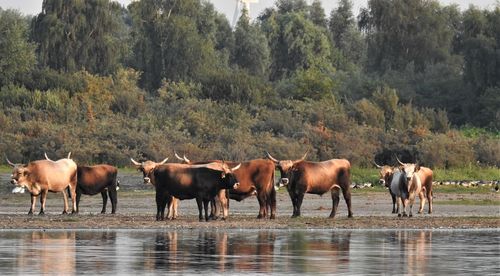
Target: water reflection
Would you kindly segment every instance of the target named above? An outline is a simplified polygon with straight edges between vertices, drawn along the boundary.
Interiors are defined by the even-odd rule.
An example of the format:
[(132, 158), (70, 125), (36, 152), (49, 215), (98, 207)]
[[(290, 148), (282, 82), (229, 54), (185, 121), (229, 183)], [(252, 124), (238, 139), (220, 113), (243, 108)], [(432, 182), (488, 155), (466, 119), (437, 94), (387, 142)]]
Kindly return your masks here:
[(494, 274), (500, 272), (498, 261), (500, 246), (499, 230), (479, 231), (371, 231), (367, 230), (353, 231), (310, 231), (306, 230), (286, 231), (257, 231), (253, 230), (215, 231), (204, 230), (164, 231), (124, 231), (0, 231), (0, 274), (88, 274), (174, 273), (262, 273), (266, 274), (295, 273), (318, 274), (346, 273), (353, 274), (425, 274), (470, 273)]

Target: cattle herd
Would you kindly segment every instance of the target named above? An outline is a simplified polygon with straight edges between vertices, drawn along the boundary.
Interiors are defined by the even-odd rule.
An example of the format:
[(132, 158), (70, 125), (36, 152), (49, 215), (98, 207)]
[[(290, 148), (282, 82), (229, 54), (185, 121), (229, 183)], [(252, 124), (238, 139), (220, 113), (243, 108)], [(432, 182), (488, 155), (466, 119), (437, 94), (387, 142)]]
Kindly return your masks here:
[[(200, 221), (220, 218), (227, 219), (229, 211), (229, 199), (240, 201), (255, 194), (260, 207), (257, 218), (276, 218), (276, 187), (274, 181), (276, 168), (280, 173), (279, 187), (286, 186), (293, 206), (292, 218), (301, 215), (301, 207), (305, 193), (322, 195), (330, 191), (332, 199), (332, 208), (329, 217), (335, 218), (342, 191), (348, 210), (348, 217), (352, 217), (350, 182), (351, 172), (350, 162), (345, 159), (333, 159), (320, 162), (306, 161), (307, 152), (302, 158), (295, 160), (278, 160), (268, 153), (266, 159), (258, 159), (242, 162), (232, 162), (220, 160), (212, 160), (193, 162), (185, 156), (181, 157), (175, 153), (176, 158), (182, 163), (167, 163), (168, 157), (159, 163), (150, 160), (139, 162), (131, 158), (131, 162), (143, 175), (144, 183), (154, 185), (156, 193), (155, 197), (157, 209), (156, 220), (173, 219), (177, 218), (178, 200), (196, 199)], [(34, 161), (27, 164), (14, 164), (7, 159), (8, 164), (13, 167), (11, 183), (28, 190), (31, 195), (31, 206), (28, 214), (33, 214), (38, 195), (41, 203), (40, 214), (44, 214), (47, 192), (62, 192), (64, 200), (63, 214), (69, 213), (68, 194), (72, 201), (72, 213), (78, 213), (81, 195), (95, 195), (101, 192), (103, 205), (101, 213), (105, 213), (108, 197), (112, 205), (112, 214), (117, 211), (117, 191), (119, 187), (116, 167), (104, 164), (92, 166), (79, 166), (71, 158), (70, 152), (67, 157), (56, 161), (50, 159), (45, 154), (45, 159)], [(388, 188), (393, 202), (392, 212), (402, 216), (412, 216), (412, 207), (417, 195), (420, 199), (419, 214), (423, 211), (426, 198), (429, 203), (428, 213), (432, 213), (432, 170), (412, 163), (404, 163), (397, 159), (399, 164), (393, 167), (376, 165), (380, 170), (380, 183)], [(405, 212), (409, 206), (409, 215)]]

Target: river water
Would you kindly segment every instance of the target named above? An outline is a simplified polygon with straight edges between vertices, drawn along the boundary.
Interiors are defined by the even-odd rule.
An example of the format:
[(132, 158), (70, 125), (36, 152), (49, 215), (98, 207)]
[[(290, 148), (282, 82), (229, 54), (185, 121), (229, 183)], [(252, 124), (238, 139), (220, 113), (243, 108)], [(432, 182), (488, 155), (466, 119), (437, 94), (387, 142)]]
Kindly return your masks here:
[(114, 275), (179, 273), (184, 274), (271, 274), (407, 274), (450, 275), (454, 274), (469, 275), (500, 275), (500, 229), (484, 230), (296, 230), (203, 230), (46, 230), (0, 230), (0, 275), (23, 274), (103, 274)]

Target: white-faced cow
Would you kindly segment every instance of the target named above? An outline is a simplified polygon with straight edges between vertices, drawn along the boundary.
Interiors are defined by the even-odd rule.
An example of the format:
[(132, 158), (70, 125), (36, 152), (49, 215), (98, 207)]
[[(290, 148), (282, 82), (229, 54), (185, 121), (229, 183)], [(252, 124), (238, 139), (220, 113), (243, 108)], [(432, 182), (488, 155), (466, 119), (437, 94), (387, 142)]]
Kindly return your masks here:
[[(276, 215), (276, 192), (274, 186), (274, 178), (275, 166), (272, 161), (264, 159), (255, 159), (242, 162), (236, 162), (224, 161), (230, 166), (235, 166), (241, 163), (241, 167), (233, 173), (239, 183), (238, 189), (230, 189), (227, 193), (230, 199), (241, 201), (251, 196), (256, 195), (260, 207), (257, 219), (269, 217), (271, 219), (275, 219)], [(218, 196), (222, 207), (223, 219), (226, 219), (228, 215), (229, 203), (226, 197), (226, 191), (221, 191)], [(200, 162), (192, 162), (184, 156), (181, 159), (176, 153), (176, 157), (184, 163), (189, 164), (205, 164), (209, 162), (215, 162), (222, 163), (223, 161), (219, 160), (215, 160)], [(216, 214), (219, 212), (214, 208), (212, 213)]]
[(420, 207), (418, 213), (422, 213), (425, 205), (425, 199), (429, 200), (429, 205), (428, 212), (430, 215), (433, 211), (433, 193), (432, 188), (433, 176), (433, 172), (430, 168), (424, 167), (414, 163), (403, 163), (396, 157), (397, 160), (407, 174), (407, 177), (411, 178), (415, 174), (418, 178), (421, 185), (421, 189), (418, 194), (420, 199)]
[(380, 170), (379, 174), (380, 176), (379, 182), (383, 185), (388, 188), (392, 199), (393, 205), (392, 213), (398, 213), (398, 216), (401, 216), (400, 207), (401, 203), (403, 206), (403, 216), (406, 216), (405, 209), (407, 201), (409, 196), (408, 191), (408, 180), (405, 172), (401, 169), (396, 167), (392, 167), (387, 165), (382, 166), (375, 164)]
[(46, 197), (48, 192), (62, 192), (64, 199), (64, 206), (63, 215), (69, 212), (66, 190), (69, 186), (73, 205), (72, 212), (76, 212), (76, 197), (77, 175), (77, 166), (75, 162), (70, 159), (70, 152), (66, 158), (55, 161), (41, 160), (31, 162), (26, 165), (20, 164), (14, 164), (7, 159), (7, 162), (13, 167), (13, 171), (11, 179), (11, 183), (20, 187), (26, 188), (31, 194), (31, 207), (28, 214), (34, 214), (36, 199), (40, 194), (41, 209), (39, 214), (44, 214), (45, 210)]
[(161, 165), (165, 164), (168, 159), (167, 158), (160, 162), (156, 162), (149, 160), (142, 162), (138, 162), (131, 158), (132, 163), (136, 166), (139, 171), (143, 173), (144, 184), (151, 184), (155, 187), (156, 193), (156, 200), (157, 210), (156, 219), (157, 221), (165, 219), (165, 209), (168, 204), (167, 219), (176, 219), (178, 212), (177, 213), (178, 205), (178, 199), (174, 198), (163, 189), (158, 189), (158, 184), (155, 178), (148, 177), (154, 169)]
[(333, 206), (329, 217), (334, 219), (340, 198), (339, 193), (341, 189), (347, 205), (348, 211), (348, 217), (352, 217), (350, 183), (350, 162), (345, 159), (333, 159), (321, 162), (314, 162), (304, 161), (307, 153), (300, 159), (296, 160), (278, 160), (267, 153), (268, 158), (274, 162), (281, 174), (281, 183), (287, 187), (293, 206), (293, 212), (292, 217), (297, 217), (301, 215), (300, 210), (305, 193), (321, 195), (330, 191), (331, 193)]
[[(118, 171), (116, 167), (105, 164), (99, 164), (101, 165), (89, 166), (77, 166), (77, 177), (76, 200), (76, 212), (78, 213), (80, 209), (79, 205), (82, 194), (87, 195), (94, 195), (101, 193), (103, 204), (101, 213), (106, 213), (106, 207), (109, 194), (109, 196), (112, 206), (112, 214), (116, 213), (117, 203), (117, 194), (118, 186), (117, 175)], [(51, 160), (45, 152), (45, 158), (50, 161), (53, 161)]]
[[(233, 189), (237, 188), (239, 184), (234, 176), (233, 172), (239, 168), (241, 164), (231, 168), (225, 163), (212, 163), (196, 165), (178, 164), (171, 163), (155, 166), (145, 177), (145, 181), (150, 181), (156, 183), (155, 187), (158, 199), (158, 194), (170, 197), (172, 196), (181, 200), (190, 199), (196, 199), (199, 212), (199, 220), (202, 221), (204, 217), (207, 222), (209, 218), (208, 213), (208, 205), (214, 198), (221, 189)], [(136, 165), (141, 163), (133, 161)]]

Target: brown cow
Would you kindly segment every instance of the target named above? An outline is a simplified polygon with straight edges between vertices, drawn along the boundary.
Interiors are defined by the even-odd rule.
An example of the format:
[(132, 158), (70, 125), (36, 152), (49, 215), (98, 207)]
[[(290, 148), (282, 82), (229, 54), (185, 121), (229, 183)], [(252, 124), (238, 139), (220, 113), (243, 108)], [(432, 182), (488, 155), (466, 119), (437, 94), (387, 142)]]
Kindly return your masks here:
[(79, 212), (79, 203), (82, 194), (87, 195), (94, 195), (101, 193), (103, 204), (101, 213), (106, 213), (106, 209), (108, 194), (112, 205), (112, 214), (115, 214), (117, 206), (117, 191), (118, 187), (117, 176), (118, 171), (116, 167), (105, 164), (90, 166), (77, 166), (77, 178), (76, 201), (77, 212)]
[(287, 187), (293, 206), (293, 212), (292, 217), (297, 217), (301, 215), (300, 210), (305, 193), (321, 195), (331, 190), (333, 207), (329, 217), (334, 219), (339, 201), (339, 190), (341, 189), (348, 208), (348, 217), (352, 217), (350, 183), (350, 162), (345, 159), (333, 159), (321, 162), (312, 162), (304, 161), (307, 153), (300, 160), (283, 160), (279, 161), (267, 153), (268, 158), (274, 162), (281, 174), (281, 183)]
[(157, 210), (156, 219), (157, 221), (165, 219), (165, 208), (168, 204), (167, 219), (176, 219), (177, 217), (178, 199), (174, 198), (169, 194), (162, 194), (158, 192), (157, 184), (156, 179), (148, 177), (154, 169), (159, 166), (165, 164), (168, 159), (167, 158), (160, 162), (156, 162), (149, 160), (140, 163), (131, 158), (132, 163), (136, 166), (139, 171), (143, 173), (144, 181), (147, 184), (152, 184), (157, 191), (156, 196), (156, 200)]
[[(242, 162), (239, 170), (235, 171), (234, 174), (240, 185), (236, 188), (228, 191), (229, 198), (237, 201), (241, 201), (250, 196), (257, 195), (257, 199), (260, 207), (257, 219), (265, 218), (269, 215), (269, 219), (275, 219), (276, 215), (276, 192), (274, 186), (274, 179), (275, 167), (272, 161), (264, 159), (256, 159)], [(227, 218), (229, 206), (225, 191), (221, 191), (218, 196), (221, 202), (223, 215), (223, 219)], [(181, 158), (176, 154), (177, 158), (188, 164), (204, 164), (208, 162), (223, 162), (219, 160), (214, 160), (194, 163), (185, 157)], [(230, 166), (236, 166), (239, 162), (225, 162)], [(217, 211), (214, 212), (216, 215)]]
[(28, 214), (32, 214), (35, 209), (36, 197), (41, 194), (40, 200), (41, 206), (40, 215), (44, 214), (47, 192), (63, 192), (64, 206), (63, 214), (68, 213), (68, 201), (65, 189), (69, 187), (73, 205), (72, 212), (76, 212), (77, 165), (74, 161), (70, 159), (70, 152), (67, 158), (55, 161), (41, 160), (31, 162), (26, 165), (12, 163), (7, 158), (7, 161), (13, 168), (11, 183), (18, 186), (26, 188), (31, 194), (31, 207)]
[(425, 199), (429, 200), (429, 205), (428, 212), (430, 215), (433, 211), (433, 194), (432, 189), (433, 175), (433, 171), (429, 168), (421, 166), (417, 164), (411, 163), (403, 163), (396, 157), (399, 164), (403, 167), (405, 172), (407, 173), (407, 177), (411, 177), (414, 171), (419, 179), (422, 186), (421, 190), (418, 195), (420, 199), (420, 207), (418, 213), (422, 213), (425, 205)]
[[(117, 199), (117, 191), (119, 187), (119, 184), (117, 180), (117, 173), (118, 171), (116, 167), (105, 164), (90, 166), (77, 166), (77, 178), (76, 201), (76, 212), (79, 213), (79, 203), (82, 194), (89, 195), (95, 195), (100, 192), (103, 200), (103, 206), (101, 212), (102, 214), (106, 213), (106, 209), (108, 194), (112, 205), (112, 214), (116, 213)], [(45, 152), (44, 154), (45, 158), (50, 161), (52, 161)]]
[[(143, 177), (145, 182), (152, 182), (156, 183), (157, 203), (159, 197), (168, 197), (165, 201), (172, 196), (181, 200), (190, 199), (196, 199), (199, 212), (199, 220), (203, 221), (203, 208), (204, 212), (205, 221), (209, 220), (208, 211), (208, 204), (217, 194), (222, 189), (234, 189), (240, 186), (233, 174), (241, 165), (231, 168), (225, 163), (214, 162), (200, 165), (174, 164), (174, 163), (159, 165), (155, 167)], [(141, 164), (131, 159), (137, 167)]]

